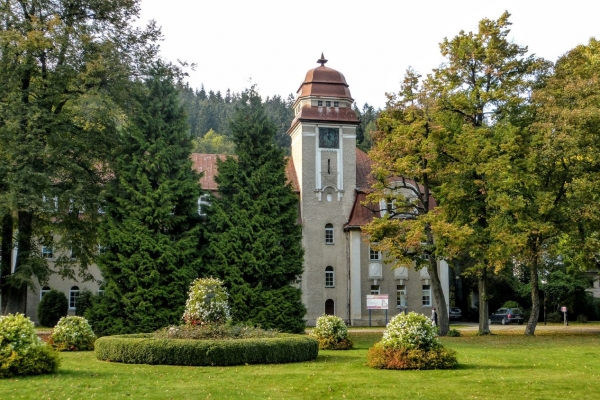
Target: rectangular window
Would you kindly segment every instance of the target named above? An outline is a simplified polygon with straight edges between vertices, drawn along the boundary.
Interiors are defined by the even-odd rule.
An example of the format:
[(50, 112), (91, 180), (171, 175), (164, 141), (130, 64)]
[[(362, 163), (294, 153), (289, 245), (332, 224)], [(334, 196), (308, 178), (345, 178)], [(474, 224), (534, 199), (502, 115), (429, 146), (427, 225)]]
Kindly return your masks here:
[(42, 257), (46, 259), (52, 259), (54, 258), (53, 253), (53, 248), (51, 247), (43, 246), (42, 249)]
[(379, 295), (380, 293), (380, 285), (371, 285), (370, 295)]
[(334, 101), (334, 107), (339, 107), (339, 102), (338, 101)]
[(204, 195), (200, 196), (197, 202), (198, 206), (198, 215), (201, 216), (207, 216), (206, 212), (207, 208), (210, 206), (210, 197), (207, 195)]
[(77, 289), (71, 289), (69, 293), (69, 309), (74, 310), (76, 309), (76, 303), (77, 299), (79, 296), (79, 290)]
[(431, 286), (429, 285), (423, 285), (422, 288), (422, 305), (425, 307), (429, 307), (432, 305), (431, 300)]
[(327, 224), (325, 230), (325, 243), (328, 244), (334, 244), (334, 234), (333, 227), (331, 224)]
[(330, 107), (331, 105), (331, 101), (326, 101), (326, 107)]
[(317, 104), (319, 105), (317, 106), (322, 106), (323, 105), (323, 101), (319, 100), (318, 100)]
[(334, 287), (334, 274), (333, 270), (329, 271), (330, 270), (326, 270), (325, 277), (325, 287), (331, 288)]
[(406, 286), (404, 285), (397, 285), (397, 307), (406, 307)]
[(373, 250), (370, 246), (370, 261), (380, 261), (381, 259), (381, 253), (382, 252), (378, 251)]

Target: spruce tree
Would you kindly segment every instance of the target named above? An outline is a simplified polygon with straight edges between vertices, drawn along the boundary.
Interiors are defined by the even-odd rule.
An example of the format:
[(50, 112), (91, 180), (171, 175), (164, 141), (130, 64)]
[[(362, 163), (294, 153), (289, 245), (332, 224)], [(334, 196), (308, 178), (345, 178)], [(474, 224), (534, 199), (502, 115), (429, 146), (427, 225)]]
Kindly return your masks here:
[(303, 261), (303, 250), (301, 244), (301, 227), (298, 222), (298, 198), (287, 181), (285, 170), (286, 163), (283, 150), (276, 145), (277, 128), (267, 117), (259, 96), (252, 89), (245, 93), (231, 123), (237, 155), (218, 162), (218, 177), (219, 193), (208, 212), (209, 232), (208, 264), (206, 274), (222, 278), (229, 290), (233, 322), (246, 322), (266, 328), (273, 328), (288, 332), (302, 332), (305, 327), (303, 319), (306, 311), (301, 301), (301, 292), (294, 284), (302, 273)]
[(113, 177), (106, 190), (105, 216), (99, 233), (103, 248), (98, 263), (103, 275), (106, 293), (90, 314), (95, 331), (104, 334), (146, 332), (180, 322), (190, 282), (197, 277), (198, 249), (200, 230), (197, 202), (200, 195), (199, 176), (192, 168), (190, 157), (191, 145), (184, 111), (177, 99), (178, 94), (165, 66), (156, 65), (136, 95), (137, 102), (132, 119), (124, 128), (123, 145), (116, 157)]

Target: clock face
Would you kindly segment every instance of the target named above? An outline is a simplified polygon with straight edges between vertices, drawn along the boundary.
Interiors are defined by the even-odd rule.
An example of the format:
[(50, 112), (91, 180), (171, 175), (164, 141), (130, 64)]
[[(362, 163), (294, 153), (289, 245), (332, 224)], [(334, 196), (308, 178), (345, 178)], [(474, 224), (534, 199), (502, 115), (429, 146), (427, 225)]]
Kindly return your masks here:
[(319, 147), (324, 148), (332, 148), (336, 149), (339, 148), (339, 128), (319, 128)]

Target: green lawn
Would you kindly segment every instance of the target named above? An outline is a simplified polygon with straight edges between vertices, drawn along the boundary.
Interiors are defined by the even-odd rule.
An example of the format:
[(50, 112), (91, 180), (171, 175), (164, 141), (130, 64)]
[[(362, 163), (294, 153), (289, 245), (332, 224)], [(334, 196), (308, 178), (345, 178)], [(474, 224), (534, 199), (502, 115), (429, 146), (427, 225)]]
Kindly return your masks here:
[(61, 370), (56, 375), (0, 380), (0, 399), (23, 398), (27, 399), (140, 398), (171, 399), (239, 399), (297, 399), (301, 398), (320, 399), (338, 398), (359, 399), (415, 399), (505, 399), (598, 398), (600, 387), (600, 335), (546, 335), (531, 337), (515, 335), (472, 336), (442, 339), (445, 345), (457, 351), (460, 369), (448, 371), (392, 371), (374, 370), (365, 366), (367, 349), (380, 338), (381, 333), (354, 333), (352, 335), (357, 349), (348, 351), (321, 351), (316, 361), (296, 364), (239, 366), (235, 367), (194, 367), (127, 365), (97, 361), (92, 352), (63, 353)]

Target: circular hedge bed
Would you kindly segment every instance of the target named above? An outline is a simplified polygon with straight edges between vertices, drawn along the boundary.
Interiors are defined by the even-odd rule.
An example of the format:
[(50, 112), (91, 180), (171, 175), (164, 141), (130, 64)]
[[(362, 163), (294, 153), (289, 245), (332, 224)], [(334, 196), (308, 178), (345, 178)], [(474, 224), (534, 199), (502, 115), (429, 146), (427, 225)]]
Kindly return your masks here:
[(222, 366), (252, 364), (289, 363), (312, 360), (317, 357), (319, 344), (317, 340), (308, 336), (287, 334), (280, 334), (275, 337), (267, 338), (208, 340), (184, 339), (170, 339), (156, 338), (151, 333), (147, 334), (122, 335), (102, 337), (95, 342), (95, 354), (98, 359), (106, 361), (137, 364), (181, 365), (200, 366)]

